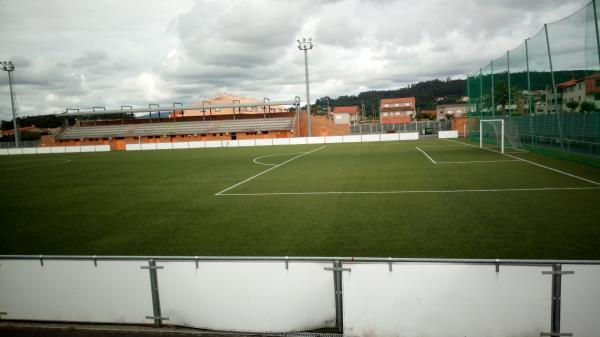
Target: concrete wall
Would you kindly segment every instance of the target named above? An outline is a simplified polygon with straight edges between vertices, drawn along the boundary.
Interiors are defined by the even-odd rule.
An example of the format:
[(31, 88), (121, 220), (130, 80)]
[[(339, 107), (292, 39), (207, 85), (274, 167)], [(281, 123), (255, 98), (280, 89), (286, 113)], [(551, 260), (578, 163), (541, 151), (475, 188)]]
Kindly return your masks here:
[(319, 144), (351, 143), (354, 142), (380, 142), (387, 141), (416, 140), (420, 138), (417, 132), (409, 132), (407, 133), (376, 134), (337, 136), (313, 137), (278, 138), (266, 139), (234, 140), (208, 141), (165, 143), (126, 144), (125, 149), (129, 151), (167, 149), (203, 148), (234, 147), (265, 146), (290, 145)]
[(542, 274), (543, 270), (550, 271), (552, 267), (514, 266), (502, 266), (497, 273), (494, 266), (486, 265), (436, 264), (393, 264), (391, 272), (388, 264), (348, 264), (343, 265), (352, 271), (343, 273), (344, 295), (344, 334), (348, 336), (372, 336), (385, 337), (408, 336), (486, 336), (490, 337), (523, 336), (539, 337), (541, 332), (550, 331), (551, 287), (550, 277)]
[(87, 145), (85, 146), (58, 146), (46, 147), (24, 148), (20, 148), (0, 149), (0, 155), (19, 155), (42, 154), (60, 154), (69, 153), (92, 152), (107, 152), (111, 150), (109, 145)]
[[(267, 332), (292, 332), (334, 327), (339, 313), (343, 312), (343, 333), (347, 336), (363, 337), (430, 336), (468, 336), (473, 337), (536, 336), (550, 331), (552, 294), (552, 264), (517, 265), (513, 262), (499, 265), (455, 261), (442, 263), (412, 262), (368, 262), (345, 259), (340, 270), (342, 310), (336, 310), (333, 261), (201, 260), (172, 258), (156, 261), (158, 289), (164, 323), (214, 330)], [(101, 258), (95, 262), (93, 257), (75, 260), (42, 258), (14, 259), (0, 257), (0, 306), (4, 319), (15, 320), (151, 324), (153, 312), (152, 294), (147, 260), (122, 259), (105, 261)], [(595, 337), (600, 329), (600, 265), (562, 264), (562, 270), (574, 272), (562, 275), (561, 332), (584, 337)]]

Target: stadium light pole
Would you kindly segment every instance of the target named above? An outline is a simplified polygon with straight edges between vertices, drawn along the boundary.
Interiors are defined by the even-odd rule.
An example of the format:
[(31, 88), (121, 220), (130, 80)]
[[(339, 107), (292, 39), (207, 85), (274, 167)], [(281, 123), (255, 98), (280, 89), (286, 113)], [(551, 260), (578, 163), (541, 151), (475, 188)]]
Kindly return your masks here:
[[(158, 104), (149, 104), (149, 109), (152, 109), (153, 107), (160, 108), (160, 105)], [(152, 122), (152, 111), (149, 111), (149, 118), (151, 124)], [(160, 121), (160, 111), (158, 111), (159, 117), (159, 123)]]
[[(205, 103), (209, 103), (208, 104), (210, 107), (212, 104), (212, 102), (204, 100), (203, 100), (201, 104), (202, 104), (203, 110), (203, 120), (205, 120)], [(212, 120), (212, 108), (209, 107), (209, 112), (210, 120)]]
[(15, 145), (18, 149), (20, 146), (20, 137), (16, 119), (16, 114), (14, 98), (13, 84), (12, 73), (15, 69), (14, 64), (10, 61), (4, 61), (0, 62), (2, 70), (8, 72), (9, 83), (11, 103), (13, 119), (13, 124), (15, 139)]
[[(263, 110), (264, 118), (266, 118), (267, 110), (267, 106), (263, 106)], [(263, 98), (263, 102), (266, 103), (266, 102), (270, 102), (270, 99), (268, 98)], [(268, 107), (268, 112), (270, 118), (270, 104)]]
[[(233, 108), (232, 106), (233, 116), (234, 121), (236, 118), (235, 109), (235, 105)], [(233, 105), (237, 104), (235, 103), (241, 104), (240, 100), (236, 99), (233, 100)], [(241, 106), (239, 109), (240, 117), (241, 119)]]
[(312, 38), (304, 38), (301, 40), (297, 40), (298, 44), (298, 49), (304, 51), (305, 69), (306, 87), (307, 109), (307, 136), (311, 138), (310, 107), (310, 98), (309, 83), (308, 60), (308, 50), (311, 50), (313, 47)]
[[(173, 108), (174, 108), (173, 112), (174, 122), (176, 122), (176, 112), (175, 107), (178, 106), (183, 107), (183, 104), (178, 102), (174, 102), (176, 103), (173, 103)], [(184, 113), (184, 112), (185, 111), (181, 110), (181, 115), (183, 119)]]
[[(133, 109), (133, 106), (129, 105), (121, 105), (121, 110), (124, 110), (124, 108), (129, 108), (130, 110)], [(122, 112), (121, 116), (122, 120), (122, 126), (124, 123), (124, 115)], [(135, 124), (135, 118), (133, 117), (135, 117), (132, 113), (132, 116), (134, 124)]]

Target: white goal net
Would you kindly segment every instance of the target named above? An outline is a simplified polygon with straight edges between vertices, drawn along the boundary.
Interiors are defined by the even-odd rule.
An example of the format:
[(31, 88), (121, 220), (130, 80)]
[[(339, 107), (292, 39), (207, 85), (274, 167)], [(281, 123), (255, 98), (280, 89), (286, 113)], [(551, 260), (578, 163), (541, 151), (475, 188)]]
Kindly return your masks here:
[(510, 152), (523, 152), (524, 150), (521, 144), (518, 127), (516, 123), (511, 123), (510, 120), (498, 119), (481, 119), (479, 125), (479, 135), (480, 147), (490, 149), (501, 153)]

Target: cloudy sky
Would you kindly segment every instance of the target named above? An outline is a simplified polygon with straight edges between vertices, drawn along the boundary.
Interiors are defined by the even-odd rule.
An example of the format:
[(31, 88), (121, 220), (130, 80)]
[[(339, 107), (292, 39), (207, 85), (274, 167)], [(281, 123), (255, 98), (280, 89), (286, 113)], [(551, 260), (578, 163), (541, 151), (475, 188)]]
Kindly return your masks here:
[[(588, 0), (345, 0), (333, 1), (273, 0), (269, 1), (113, 0), (72, 0), (66, 1), (0, 0), (0, 60), (12, 60), (16, 66), (15, 77), (19, 116), (63, 112), (66, 107), (90, 108), (94, 106), (118, 107), (122, 105), (147, 106), (148, 102), (169, 105), (173, 102), (188, 103), (223, 92), (258, 98), (291, 99), (296, 95), (304, 97), (304, 74), (303, 55), (297, 48), (296, 39), (312, 36), (316, 47), (310, 52), (311, 98), (355, 94), (364, 90), (398, 88), (419, 80), (463, 77), (537, 32), (545, 22), (555, 21), (585, 5)], [(0, 118), (9, 119), (11, 114), (7, 75), (3, 71), (0, 75)]]

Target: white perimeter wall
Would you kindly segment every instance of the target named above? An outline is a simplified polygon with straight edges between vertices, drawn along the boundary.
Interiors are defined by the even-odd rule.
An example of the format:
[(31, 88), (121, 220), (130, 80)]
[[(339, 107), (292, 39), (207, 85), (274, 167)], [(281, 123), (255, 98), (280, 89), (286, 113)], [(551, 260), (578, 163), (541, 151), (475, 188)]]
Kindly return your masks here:
[(592, 266), (562, 265), (562, 270), (567, 271), (573, 271), (576, 273), (562, 275), (561, 280), (562, 288), (561, 299), (562, 303), (561, 310), (561, 332), (568, 332), (573, 334), (578, 337), (596, 337), (600, 335), (600, 266), (596, 265)]
[[(282, 145), (319, 144), (363, 142), (401, 141), (406, 140), (418, 140), (419, 136), (418, 132), (406, 132), (404, 133), (380, 134), (350, 135), (342, 136), (314, 137), (279, 138), (269, 139), (233, 140), (204, 141), (184, 142), (145, 143), (139, 144), (125, 144), (125, 151), (177, 149), (200, 148), (235, 147)], [(0, 149), (0, 155), (13, 155), (32, 154), (55, 153), (98, 152), (103, 152), (110, 151), (110, 145), (97, 145), (95, 146), (42, 147), (34, 148), (10, 149)], [(458, 131), (438, 131), (438, 138), (458, 138)]]
[(275, 138), (269, 139), (234, 140), (198, 141), (192, 142), (160, 143), (126, 144), (126, 151), (169, 149), (202, 148), (238, 147), (261, 146), (294, 145), (315, 144), (326, 144), (343, 143), (366, 142), (377, 142), (407, 140), (418, 140), (420, 135), (416, 132), (410, 132), (406, 133), (380, 134), (338, 136), (316, 137)]
[(129, 261), (99, 262), (96, 268), (92, 261), (44, 261), (44, 267), (37, 260), (1, 260), (0, 269), (0, 311), (8, 313), (1, 318), (7, 319), (65, 321), (84, 322), (153, 323), (144, 316), (152, 316), (152, 303), (150, 295), (149, 274), (147, 270), (143, 270), (139, 267), (148, 263), (144, 261), (133, 262)]
[(159, 285), (162, 311), (163, 315), (169, 317), (168, 323), (215, 330), (256, 331), (284, 332), (316, 329), (335, 326), (335, 305), (333, 283), (333, 273), (322, 269), (332, 263), (289, 263), (286, 270), (284, 262), (200, 262), (197, 269), (195, 262), (168, 262), (159, 264), (165, 267), (159, 271)]
[(110, 145), (89, 145), (87, 146), (79, 146), (47, 147), (16, 148), (6, 149), (0, 149), (0, 155), (17, 155), (40, 154), (63, 153), (97, 152), (106, 152), (110, 151)]
[(458, 132), (457, 130), (447, 131), (440, 131), (442, 130), (438, 131), (438, 138), (442, 139), (453, 138), (458, 138)]
[[(342, 272), (344, 335), (359, 337), (423, 336), (466, 337), (540, 336), (541, 332), (550, 332), (552, 275), (542, 275), (552, 267), (501, 265), (498, 273), (493, 265), (459, 264), (393, 263), (391, 272), (387, 263), (344, 262), (343, 267), (351, 270)], [(331, 266), (331, 262), (289, 262), (287, 269), (285, 262), (258, 261), (170, 262), (157, 261), (157, 274), (162, 314), (170, 319), (164, 323), (217, 330), (269, 332), (303, 331), (334, 326), (336, 318), (333, 273), (323, 269)], [(2, 319), (27, 320), (151, 324), (153, 311), (148, 270), (139, 268), (149, 264), (145, 261), (98, 261), (96, 267), (92, 261), (43, 260), (43, 267), (39, 260), (0, 260), (0, 311), (6, 312)], [(562, 331), (583, 337), (596, 337), (600, 328), (600, 266), (563, 265), (562, 269), (576, 272), (562, 276)]]
[(352, 264), (344, 263), (344, 267), (351, 268), (351, 272), (343, 272), (344, 334), (348, 336), (381, 337), (414, 336), (437, 336), (441, 337), (456, 336), (488, 337), (523, 336), (539, 337), (542, 331), (550, 331), (551, 281), (549, 275), (542, 275), (541, 270), (551, 270), (551, 267), (519, 267), (501, 266), (499, 272), (495, 273), (495, 266), (484, 265), (428, 264), (394, 264), (390, 273), (388, 264)]
[[(164, 323), (218, 330), (281, 332), (308, 330), (335, 326), (335, 304), (332, 272), (323, 269), (332, 263), (290, 262), (287, 268), (285, 262), (200, 262), (197, 269), (195, 262), (159, 262), (157, 273), (162, 314), (170, 319)], [(45, 260), (43, 267), (39, 260), (0, 260), (0, 309), (5, 313), (2, 319), (118, 323), (152, 323), (153, 308), (150, 288), (149, 271), (140, 267), (149, 265), (146, 261), (98, 261), (95, 267), (93, 261), (67, 261)]]

